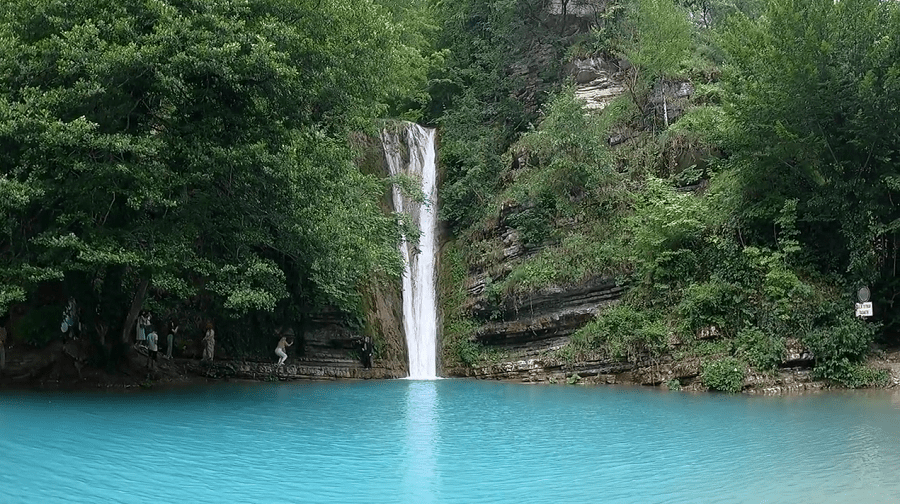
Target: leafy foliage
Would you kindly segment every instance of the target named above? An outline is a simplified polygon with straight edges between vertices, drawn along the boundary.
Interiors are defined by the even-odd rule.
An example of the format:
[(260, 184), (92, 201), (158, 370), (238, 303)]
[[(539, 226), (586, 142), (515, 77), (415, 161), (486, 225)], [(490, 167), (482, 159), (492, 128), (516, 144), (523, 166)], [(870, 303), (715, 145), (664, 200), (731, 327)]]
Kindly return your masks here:
[[(801, 245), (811, 251), (810, 265), (826, 272), (849, 273), (855, 281), (872, 281), (884, 273), (884, 256), (894, 249), (877, 252), (873, 244), (882, 239), (892, 240), (897, 216), (891, 200), (897, 196), (890, 182), (895, 177), (900, 125), (892, 111), (898, 107), (900, 67), (893, 56), (900, 47), (894, 35), (900, 27), (900, 14), (895, 4), (865, 0), (830, 3), (803, 1), (797, 2), (770, 1), (760, 18), (738, 17), (725, 33), (725, 45), (731, 62), (726, 73), (727, 111), (735, 123), (730, 140), (734, 169), (741, 186), (732, 211), (745, 225), (747, 239), (772, 241), (770, 226), (787, 200), (796, 200), (797, 223), (802, 223)], [(895, 280), (884, 278), (891, 285)]]
[(705, 362), (702, 367), (701, 374), (701, 378), (704, 384), (711, 390), (733, 393), (739, 392), (743, 389), (744, 371), (744, 363), (737, 359), (732, 357), (726, 357), (721, 359)]
[[(525, 256), (506, 260), (490, 290), (497, 305), (503, 297), (615, 272), (627, 278), (631, 290), (622, 303), (583, 327), (559, 354), (571, 358), (602, 350), (620, 359), (665, 349), (666, 333), (672, 329), (695, 355), (729, 359), (721, 365), (710, 362), (706, 372), (712, 388), (739, 390), (745, 364), (768, 371), (782, 363), (785, 337), (794, 336), (817, 348), (816, 375), (852, 386), (873, 381), (875, 375), (860, 366), (873, 340), (896, 341), (894, 309), (877, 313), (884, 326), (867, 322), (853, 330), (845, 319), (852, 310), (849, 294), (861, 284), (872, 285), (876, 305), (890, 307), (900, 286), (892, 258), (897, 254), (896, 160), (900, 142), (898, 123), (897, 60), (900, 11), (895, 3), (866, 0), (833, 3), (812, 1), (682, 2), (640, 1), (604, 14), (593, 32), (571, 39), (570, 56), (590, 56), (589, 46), (628, 56), (635, 69), (628, 73), (630, 92), (598, 115), (586, 114), (565, 90), (546, 103), (539, 125), (528, 128), (502, 157), (486, 160), (502, 173), (487, 186), (500, 196), (468, 201), (480, 213), (516, 230), (525, 247)], [(692, 105), (660, 135), (641, 120), (651, 87), (672, 76), (693, 80)], [(489, 225), (480, 223), (465, 232), (492, 254), (470, 262), (483, 271), (505, 257), (482, 236)], [(602, 142), (612, 131), (627, 132), (629, 140), (612, 150)], [(716, 328), (716, 341), (691, 341), (699, 332)], [(450, 182), (473, 180), (450, 173)], [(586, 250), (593, 260), (583, 260), (576, 250)], [(675, 189), (689, 184), (695, 193)]]
[(767, 333), (756, 327), (748, 326), (738, 332), (735, 341), (736, 355), (759, 370), (766, 371), (775, 370), (783, 360), (785, 351), (784, 339)]
[(366, 0), (325, 3), (301, 0), (196, 2), (192, 0), (110, 1), (11, 0), (0, 15), (0, 246), (0, 312), (29, 297), (40, 283), (58, 281), (107, 322), (120, 323), (135, 292), (150, 282), (153, 302), (169, 306), (202, 304), (207, 313), (232, 316), (290, 305), (335, 305), (348, 311), (359, 305), (358, 286), (372, 271), (398, 275), (402, 266), (395, 246), (399, 236), (396, 220), (378, 207), (385, 183), (356, 169), (348, 140), (350, 131), (370, 128), (389, 105), (413, 93), (409, 86), (424, 80), (425, 64), (409, 67), (417, 49), (387, 10)]
[(667, 347), (668, 329), (661, 319), (653, 316), (655, 314), (638, 311), (626, 304), (621, 304), (607, 310), (573, 334), (569, 351), (572, 357), (594, 351), (599, 351), (614, 359), (624, 361), (633, 361), (644, 355), (657, 355)]
[(863, 359), (869, 354), (869, 347), (875, 336), (875, 326), (852, 316), (841, 314), (830, 324), (816, 329), (807, 334), (804, 341), (809, 347), (816, 359), (816, 366), (814, 370), (816, 376), (854, 388), (876, 384), (884, 380), (883, 372), (879, 373), (864, 366)]
[(459, 244), (455, 242), (449, 242), (441, 248), (441, 264), (439, 284), (440, 288), (439, 296), (441, 317), (443, 321), (442, 340), (442, 354), (444, 365), (449, 366), (460, 364), (471, 367), (481, 360), (483, 352), (479, 345), (471, 341), (469, 337), (477, 326), (468, 316), (464, 308), (466, 300), (466, 263), (459, 248)]
[(685, 11), (670, 0), (638, 0), (632, 4), (635, 11), (630, 18), (634, 36), (627, 41), (625, 54), (629, 61), (640, 69), (644, 82), (652, 82), (659, 78), (676, 74), (691, 45), (691, 26)]

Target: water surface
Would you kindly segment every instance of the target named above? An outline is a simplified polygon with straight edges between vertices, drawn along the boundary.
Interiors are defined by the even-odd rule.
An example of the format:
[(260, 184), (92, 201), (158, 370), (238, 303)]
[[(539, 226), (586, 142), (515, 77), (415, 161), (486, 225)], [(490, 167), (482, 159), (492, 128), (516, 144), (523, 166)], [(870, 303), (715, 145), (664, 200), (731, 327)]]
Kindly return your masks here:
[(637, 388), (542, 386), (458, 380), (418, 381), (399, 380), (359, 382), (231, 383), (199, 388), (122, 393), (0, 392), (0, 503), (158, 503), (252, 503), (309, 502), (350, 503), (565, 503), (596, 502), (613, 503), (900, 502), (900, 396), (886, 391), (833, 393), (786, 397), (765, 397), (675, 393)]

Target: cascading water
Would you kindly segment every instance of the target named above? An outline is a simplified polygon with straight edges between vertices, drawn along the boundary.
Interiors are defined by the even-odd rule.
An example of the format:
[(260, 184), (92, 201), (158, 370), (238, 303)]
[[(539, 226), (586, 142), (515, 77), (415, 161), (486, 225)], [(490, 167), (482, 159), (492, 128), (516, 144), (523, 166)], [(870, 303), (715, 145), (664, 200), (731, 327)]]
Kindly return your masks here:
[(420, 179), (426, 200), (424, 205), (404, 196), (397, 186), (393, 188), (394, 209), (398, 212), (408, 214), (421, 231), (417, 247), (403, 239), (401, 251), (405, 264), (403, 279), (403, 321), (409, 355), (409, 379), (436, 379), (437, 314), (435, 290), (436, 277), (435, 264), (437, 211), (436, 204), (435, 130), (422, 127), (412, 123), (401, 123), (400, 127), (385, 129), (382, 133), (382, 140), (387, 161), (391, 175), (405, 174)]

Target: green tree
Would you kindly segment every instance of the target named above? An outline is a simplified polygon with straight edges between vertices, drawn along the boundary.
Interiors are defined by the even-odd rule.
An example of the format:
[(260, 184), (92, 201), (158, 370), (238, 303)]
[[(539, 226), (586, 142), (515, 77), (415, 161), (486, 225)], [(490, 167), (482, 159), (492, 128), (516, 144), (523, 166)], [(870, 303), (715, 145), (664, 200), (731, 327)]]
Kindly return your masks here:
[(691, 28), (686, 11), (678, 6), (671, 0), (637, 0), (634, 5), (635, 11), (630, 15), (633, 39), (626, 42), (625, 55), (638, 70), (634, 73), (647, 82), (652, 82), (656, 79), (672, 75), (678, 70), (679, 65), (686, 56), (691, 44)]
[(800, 267), (842, 276), (850, 288), (860, 282), (873, 283), (881, 296), (874, 300), (886, 308), (900, 290), (893, 259), (898, 250), (900, 179), (896, 164), (900, 154), (900, 87), (900, 8), (897, 3), (872, 0), (769, 0), (759, 19), (739, 15), (729, 26), (724, 39), (729, 58), (724, 76), (727, 92), (725, 109), (735, 125), (731, 132), (729, 166), (737, 181), (731, 210), (737, 217), (745, 239), (776, 246), (783, 227), (777, 221), (786, 201), (796, 200), (796, 225)]
[(692, 28), (686, 11), (671, 0), (636, 0), (632, 5), (632, 10), (624, 22), (625, 28), (622, 43), (624, 55), (633, 66), (627, 71), (625, 81), (632, 99), (644, 115), (648, 114), (648, 96), (653, 87), (664, 78), (674, 76), (680, 68), (680, 64), (686, 59), (691, 43)]
[(357, 287), (373, 270), (399, 274), (397, 221), (378, 207), (385, 182), (360, 173), (353, 163), (349, 132), (371, 127), (392, 100), (408, 91), (401, 32), (383, 9), (366, 0), (318, 1), (80, 0), (11, 0), (0, 15), (0, 311), (26, 298), (43, 282), (60, 281), (98, 306), (109, 324), (121, 324), (123, 339), (148, 291), (174, 302), (202, 294), (232, 314), (272, 309), (285, 298), (352, 309), (357, 300)]

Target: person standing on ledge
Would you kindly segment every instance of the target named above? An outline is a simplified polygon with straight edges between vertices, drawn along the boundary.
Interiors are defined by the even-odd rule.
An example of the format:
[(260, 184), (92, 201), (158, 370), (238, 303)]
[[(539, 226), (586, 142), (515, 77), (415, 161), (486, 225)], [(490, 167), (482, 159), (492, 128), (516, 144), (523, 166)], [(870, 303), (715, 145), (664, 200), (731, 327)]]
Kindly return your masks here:
[(148, 370), (152, 368), (152, 364), (157, 360), (158, 350), (158, 336), (155, 330), (154, 331), (151, 327), (147, 335), (148, 349), (148, 362), (147, 364)]
[(5, 370), (5, 348), (7, 337), (6, 321), (6, 317), (2, 317), (4, 318), (0, 318), (0, 373)]
[(172, 355), (174, 342), (174, 338), (178, 331), (179, 325), (177, 320), (172, 320), (170, 324), (169, 330), (167, 336), (167, 346), (166, 359), (172, 359)]
[(136, 323), (136, 335), (135, 348), (140, 346), (145, 345), (147, 333), (147, 328), (150, 324), (149, 312), (142, 310), (139, 314)]
[(207, 322), (205, 336), (202, 341), (205, 344), (201, 361), (207, 361), (212, 362), (214, 358), (215, 337), (215, 333), (212, 322)]
[(369, 369), (372, 367), (372, 358), (374, 350), (374, 345), (371, 337), (365, 336), (362, 346), (362, 361), (364, 368)]
[(287, 360), (286, 348), (293, 345), (293, 337), (289, 343), (286, 336), (282, 336), (279, 341), (277, 346), (275, 352), (279, 359), (277, 366), (281, 366)]

